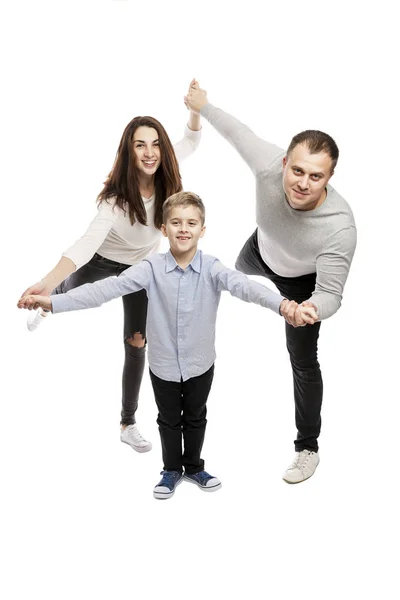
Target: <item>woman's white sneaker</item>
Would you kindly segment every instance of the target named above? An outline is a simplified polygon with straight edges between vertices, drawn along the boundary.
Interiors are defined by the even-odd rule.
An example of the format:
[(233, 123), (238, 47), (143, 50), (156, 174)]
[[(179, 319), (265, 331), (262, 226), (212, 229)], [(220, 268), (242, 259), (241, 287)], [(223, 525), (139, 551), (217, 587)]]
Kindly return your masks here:
[(137, 425), (133, 424), (134, 425), (129, 425), (122, 429), (121, 430), (120, 438), (121, 442), (128, 444), (136, 451), (141, 453), (150, 451), (152, 448), (152, 443), (144, 439), (138, 430)]
[(37, 329), (41, 323), (45, 320), (50, 313), (49, 311), (43, 311), (40, 308), (36, 311), (29, 311), (29, 314), (27, 320), (27, 327), (30, 332), (31, 332)]
[(313, 475), (319, 463), (319, 456), (318, 452), (310, 451), (305, 449), (300, 452), (296, 452), (295, 458), (293, 462), (284, 473), (283, 478), (287, 483), (298, 483), (307, 479)]

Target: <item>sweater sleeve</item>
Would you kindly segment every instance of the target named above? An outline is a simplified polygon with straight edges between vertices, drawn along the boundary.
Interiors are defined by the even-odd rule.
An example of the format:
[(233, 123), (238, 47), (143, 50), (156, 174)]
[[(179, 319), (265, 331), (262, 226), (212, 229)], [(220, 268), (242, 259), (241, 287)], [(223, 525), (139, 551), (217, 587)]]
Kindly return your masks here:
[(72, 246), (65, 251), (62, 255), (70, 259), (76, 265), (76, 269), (78, 269), (89, 261), (101, 245), (118, 217), (118, 208), (113, 209), (113, 207), (110, 203), (103, 201), (99, 206), (97, 214), (82, 237), (77, 240)]
[(279, 294), (273, 291), (269, 288), (261, 284), (250, 279), (245, 275), (238, 271), (226, 268), (217, 258), (211, 267), (210, 273), (212, 280), (218, 291), (229, 291), (230, 294), (244, 301), (257, 304), (270, 309), (279, 314), (280, 303), (285, 299)]
[(141, 261), (140, 263), (128, 268), (118, 277), (113, 276), (93, 283), (88, 283), (73, 289), (63, 294), (56, 294), (51, 296), (52, 308), (53, 313), (67, 312), (77, 310), (99, 307), (104, 303), (124, 295), (139, 291), (143, 289), (149, 290), (152, 274), (152, 269), (149, 261)]
[(315, 290), (309, 300), (315, 304), (320, 320), (328, 319), (331, 316), (340, 308), (344, 286), (346, 282), (356, 246), (356, 228), (353, 226), (343, 229), (332, 235), (325, 243), (323, 252), (317, 257), (316, 266), (317, 277)]
[(265, 169), (280, 156), (283, 156), (284, 152), (281, 148), (260, 138), (255, 134), (249, 128), (234, 117), (209, 103), (200, 110), (202, 116), (235, 148), (251, 169), (255, 175)]
[(201, 130), (196, 131), (192, 130), (186, 125), (184, 132), (184, 138), (175, 144), (174, 145), (174, 149), (178, 162), (182, 161), (191, 155), (197, 148), (200, 142), (201, 136)]

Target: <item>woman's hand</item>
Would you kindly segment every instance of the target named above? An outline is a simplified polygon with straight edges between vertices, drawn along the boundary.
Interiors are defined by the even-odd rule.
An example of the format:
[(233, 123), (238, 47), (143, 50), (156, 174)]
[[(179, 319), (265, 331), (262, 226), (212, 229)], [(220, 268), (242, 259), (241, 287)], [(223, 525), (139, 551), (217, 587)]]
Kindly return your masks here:
[[(188, 125), (189, 129), (193, 131), (197, 131), (201, 129), (200, 116), (200, 114), (191, 110)], [(200, 89), (199, 82), (194, 78), (193, 78), (189, 85), (188, 94), (190, 94), (191, 90), (198, 90)]]
[(46, 282), (46, 281), (42, 279), (38, 282), (28, 288), (23, 292), (21, 297), (29, 295), (39, 295), (46, 296), (50, 295), (50, 294), (52, 290)]

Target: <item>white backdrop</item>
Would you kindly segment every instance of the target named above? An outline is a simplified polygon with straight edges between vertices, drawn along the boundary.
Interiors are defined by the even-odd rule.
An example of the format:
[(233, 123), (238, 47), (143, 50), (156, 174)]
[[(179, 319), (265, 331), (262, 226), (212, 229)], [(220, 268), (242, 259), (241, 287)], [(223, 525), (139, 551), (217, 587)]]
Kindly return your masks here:
[[(259, 2), (145, 3), (124, 1), (16, 3), (3, 8), (2, 56), (4, 61), (1, 124), (3, 286), (2, 291), (1, 495), (2, 597), (51, 599), (172, 598), (316, 598), (396, 598), (394, 544), (398, 537), (397, 444), (399, 395), (395, 379), (399, 330), (397, 312), (398, 147), (397, 46), (393, 3), (348, 2), (333, 6), (331, 2)], [(224, 295), (219, 310), (215, 383), (209, 401), (209, 422), (204, 452), (207, 468), (224, 482), (220, 493), (204, 494), (194, 486), (183, 483), (168, 503), (151, 498), (162, 465), (152, 390), (145, 372), (138, 417), (141, 433), (153, 441), (153, 451), (141, 456), (119, 442), (120, 380), (123, 357), (121, 301), (115, 301), (99, 309), (52, 317), (33, 335), (25, 327), (26, 313), (15, 308), (20, 293), (50, 270), (67, 247), (82, 234), (95, 213), (95, 199), (112, 164), (122, 131), (133, 115), (149, 114), (162, 121), (174, 142), (179, 140), (188, 115), (182, 99), (192, 76), (208, 91), (210, 101), (241, 119), (261, 136), (285, 148), (294, 134), (309, 127), (325, 130), (335, 138), (342, 154), (332, 184), (352, 205), (360, 237), (341, 310), (321, 327), (320, 355), (325, 387), (319, 467), (314, 477), (300, 486), (287, 486), (280, 477), (292, 459), (295, 434), (291, 376), (282, 322), (275, 314)], [(255, 185), (250, 171), (236, 152), (205, 122), (200, 148), (181, 166), (184, 188), (198, 193), (206, 202), (207, 232), (201, 247), (232, 267), (242, 245), (255, 228)]]

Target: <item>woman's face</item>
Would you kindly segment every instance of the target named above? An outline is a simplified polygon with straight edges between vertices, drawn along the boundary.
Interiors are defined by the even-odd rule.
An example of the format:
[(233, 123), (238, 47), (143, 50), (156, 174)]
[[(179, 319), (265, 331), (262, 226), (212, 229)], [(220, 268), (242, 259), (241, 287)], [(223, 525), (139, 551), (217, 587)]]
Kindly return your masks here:
[(151, 176), (155, 174), (161, 163), (161, 154), (157, 130), (147, 126), (140, 126), (135, 130), (133, 141), (133, 146), (135, 157), (135, 164), (138, 170), (143, 174), (147, 176)]

